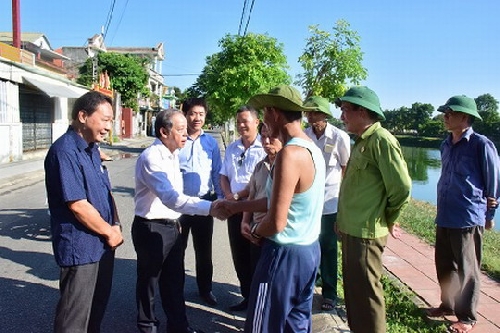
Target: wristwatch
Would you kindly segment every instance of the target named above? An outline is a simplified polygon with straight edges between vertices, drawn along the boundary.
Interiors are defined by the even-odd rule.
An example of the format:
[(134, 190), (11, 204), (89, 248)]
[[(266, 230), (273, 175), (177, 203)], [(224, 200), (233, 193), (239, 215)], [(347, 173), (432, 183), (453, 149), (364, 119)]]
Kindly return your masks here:
[(234, 193), (233, 195), (233, 199), (236, 201), (240, 200), (239, 199), (239, 194), (238, 193)]

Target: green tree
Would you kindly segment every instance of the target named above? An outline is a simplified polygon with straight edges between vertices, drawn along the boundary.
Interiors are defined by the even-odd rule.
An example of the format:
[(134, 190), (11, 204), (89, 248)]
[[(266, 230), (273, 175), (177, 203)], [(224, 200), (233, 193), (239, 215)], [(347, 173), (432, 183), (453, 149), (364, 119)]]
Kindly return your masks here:
[(405, 125), (403, 120), (402, 119), (403, 112), (401, 112), (401, 109), (396, 109), (392, 110), (385, 110), (384, 113), (386, 119), (382, 124), (384, 127), (390, 131), (395, 134), (400, 134), (404, 133)]
[(498, 113), (498, 106), (499, 102), (492, 95), (488, 93), (476, 97), (475, 100), (479, 112), (488, 112)]
[(446, 129), (445, 128), (442, 120), (432, 119), (431, 119), (420, 127), (419, 130), (419, 135), (427, 137), (444, 137), (446, 133)]
[[(141, 95), (145, 97), (149, 96), (148, 78), (149, 76), (147, 69), (148, 60), (134, 55), (108, 52), (102, 52), (98, 54), (98, 72), (101, 73), (105, 71), (109, 74), (112, 88), (121, 94), (122, 104), (135, 110), (138, 110), (137, 96)], [(80, 75), (76, 82), (89, 87), (92, 87), (92, 62), (89, 58), (84, 65), (80, 68)]]
[(487, 93), (479, 96), (475, 99), (478, 111), (483, 120), (478, 122), (474, 123), (474, 129), (480, 133), (495, 138), (499, 138), (500, 126), (500, 116), (498, 112), (498, 101), (492, 95)]
[(311, 35), (307, 40), (306, 46), (304, 52), (299, 58), (299, 62), (303, 68), (304, 72), (298, 75), (295, 83), (302, 88), (305, 93), (306, 98), (313, 95), (319, 95), (331, 101), (338, 97), (343, 95), (349, 85), (356, 85), (367, 77), (367, 71), (362, 65), (363, 53), (359, 45), (360, 37), (356, 31), (351, 30), (348, 22), (344, 20), (339, 20), (333, 28), (333, 33), (321, 30), (315, 25), (308, 27)]
[(248, 34), (244, 36), (237, 36), (228, 34), (219, 41), (221, 51), (206, 58), (206, 64), (194, 85), (188, 89), (188, 95), (205, 97), (210, 107), (214, 123), (220, 123), (234, 116), (237, 109), (246, 103), (250, 97), (258, 93), (266, 92), (271, 88), (280, 84), (288, 84), (291, 80), (286, 71), (288, 67), (282, 44), (278, 43), (276, 39), (263, 34)]
[(431, 104), (415, 102), (408, 110), (407, 119), (409, 126), (409, 130), (414, 134), (420, 135), (421, 129), (425, 127), (427, 123), (431, 120), (432, 113), (434, 112), (434, 108)]

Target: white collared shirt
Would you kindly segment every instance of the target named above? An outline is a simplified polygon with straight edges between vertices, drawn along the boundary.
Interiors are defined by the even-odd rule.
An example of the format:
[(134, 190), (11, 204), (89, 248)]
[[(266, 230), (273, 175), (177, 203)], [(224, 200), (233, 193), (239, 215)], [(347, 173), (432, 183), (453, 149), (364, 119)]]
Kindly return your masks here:
[(245, 188), (248, 183), (257, 163), (261, 161), (266, 155), (262, 145), (260, 135), (257, 135), (257, 137), (249, 148), (245, 150), (242, 140), (240, 138), (230, 144), (225, 151), (225, 155), (220, 173), (220, 174), (225, 176), (229, 179), (230, 183), (231, 192), (234, 193), (241, 191)]
[(178, 150), (173, 153), (157, 138), (152, 145), (142, 152), (137, 161), (135, 172), (135, 215), (148, 219), (177, 219), (181, 214), (200, 215), (209, 215), (211, 202), (206, 200), (202, 200), (197, 197), (190, 197), (183, 194), (183, 183), (182, 174), (179, 167)]
[(350, 138), (346, 132), (328, 123), (327, 124), (324, 134), (318, 139), (313, 131), (311, 127), (306, 128), (305, 132), (322, 151), (325, 162), (326, 169), (325, 190), (325, 199), (323, 211), (323, 215), (337, 213), (338, 199), (342, 174), (342, 167), (346, 166), (350, 155)]

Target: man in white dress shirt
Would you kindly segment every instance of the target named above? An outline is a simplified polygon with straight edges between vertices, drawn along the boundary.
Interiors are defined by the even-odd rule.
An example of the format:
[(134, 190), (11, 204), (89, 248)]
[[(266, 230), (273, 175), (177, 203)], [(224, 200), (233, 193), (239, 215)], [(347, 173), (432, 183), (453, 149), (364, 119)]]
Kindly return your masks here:
[(350, 156), (350, 138), (346, 132), (328, 123), (328, 120), (333, 118), (330, 109), (329, 101), (325, 98), (317, 96), (313, 96), (304, 101), (304, 106), (312, 108), (314, 111), (308, 112), (307, 116), (309, 127), (305, 129), (305, 133), (322, 151), (326, 166), (325, 195), (321, 223), (321, 231), (319, 239), (321, 250), (321, 258), (319, 270), (321, 277), (321, 281), (323, 301), (321, 307), (325, 311), (329, 311), (333, 310), (337, 300), (337, 279), (338, 269), (337, 256), (338, 248), (337, 237), (334, 229), (336, 221), (339, 193), (342, 176)]
[[(255, 109), (249, 106), (242, 106), (237, 111), (237, 128), (240, 138), (228, 145), (225, 151), (225, 155), (220, 173), (221, 186), (225, 199), (238, 201), (246, 197), (243, 193), (249, 194), (245, 189), (255, 168), (256, 164), (262, 160), (266, 155), (263, 149), (258, 129), (259, 122), (258, 113)], [(229, 308), (233, 311), (241, 311), (246, 309), (248, 304), (248, 299), (252, 277), (251, 258), (251, 242), (241, 234), (241, 225), (243, 214), (238, 213), (228, 217), (228, 233), (233, 261), (240, 284), (241, 293), (244, 299)]]
[(155, 289), (158, 285), (163, 308), (167, 318), (167, 333), (202, 332), (188, 326), (184, 296), (184, 283), (185, 279), (183, 255), (183, 246), (178, 219), (182, 214), (213, 215), (218, 210), (212, 207), (212, 202), (195, 197), (190, 197), (183, 194), (183, 180), (178, 160), (179, 149), (184, 146), (187, 136), (187, 121), (180, 110), (168, 109), (158, 113), (155, 124), (155, 132), (157, 139), (140, 156), (137, 161), (135, 175), (135, 216), (132, 227), (132, 237), (137, 256), (137, 273), (136, 298), (138, 311), (137, 324), (139, 331), (143, 333), (158, 333), (159, 322), (154, 313)]

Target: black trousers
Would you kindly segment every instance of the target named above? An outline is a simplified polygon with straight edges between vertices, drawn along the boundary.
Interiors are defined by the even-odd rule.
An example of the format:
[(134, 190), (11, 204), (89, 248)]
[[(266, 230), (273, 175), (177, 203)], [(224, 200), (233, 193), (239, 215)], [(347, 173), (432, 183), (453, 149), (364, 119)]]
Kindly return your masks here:
[(234, 265), (240, 285), (241, 293), (244, 298), (249, 298), (250, 290), (254, 268), (252, 262), (256, 259), (252, 259), (252, 243), (241, 235), (241, 225), (243, 214), (235, 214), (228, 218), (227, 222), (228, 228), (228, 233), (232, 257)]
[(60, 290), (60, 298), (57, 306), (54, 324), (54, 333), (61, 333), (72, 332), (79, 333), (99, 333), (101, 325), (109, 298), (111, 290), (114, 264), (114, 251), (106, 251), (99, 262), (83, 265), (65, 267), (61, 267), (59, 284)]
[(180, 219), (181, 227), (181, 234), (184, 250), (184, 255), (187, 247), (189, 234), (191, 231), (193, 245), (195, 253), (196, 269), (196, 279), (199, 292), (202, 295), (212, 291), (213, 266), (212, 257), (212, 241), (214, 221), (213, 216), (186, 215), (182, 215)]
[(132, 225), (132, 238), (137, 256), (137, 273), (136, 296), (138, 314), (136, 322), (140, 333), (154, 333), (158, 332), (159, 321), (156, 317), (154, 311), (155, 289), (158, 285), (163, 309), (167, 318), (167, 333), (183, 333), (187, 331), (188, 324), (184, 296), (184, 284), (185, 280), (182, 239), (179, 235), (179, 225), (144, 221), (144, 219), (136, 216)]

